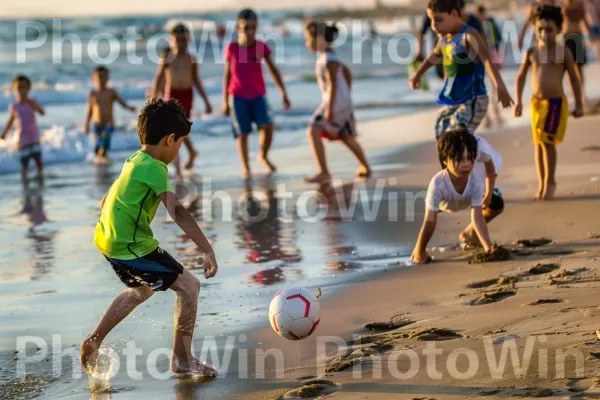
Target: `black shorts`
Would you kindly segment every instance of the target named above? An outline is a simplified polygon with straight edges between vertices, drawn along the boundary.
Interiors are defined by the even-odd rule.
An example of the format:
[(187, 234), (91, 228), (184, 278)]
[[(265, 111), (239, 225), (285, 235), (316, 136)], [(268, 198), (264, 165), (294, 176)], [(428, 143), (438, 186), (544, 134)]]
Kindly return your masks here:
[(27, 163), (31, 159), (36, 159), (41, 157), (41, 147), (39, 143), (34, 143), (29, 145), (23, 146), (18, 149), (19, 156), (21, 163)]
[(583, 35), (575, 33), (571, 33), (566, 36), (564, 40), (565, 47), (570, 50), (573, 56), (575, 63), (579, 65), (583, 65), (587, 64), (587, 51), (585, 43), (585, 39)]
[(490, 209), (496, 211), (500, 211), (504, 209), (504, 201), (502, 196), (497, 189), (495, 189), (489, 206)]
[(184, 271), (184, 267), (165, 251), (159, 247), (153, 252), (143, 257), (132, 260), (119, 260), (106, 257), (115, 272), (122, 282), (128, 287), (134, 288), (144, 285), (156, 291), (165, 291), (170, 288), (176, 280)]

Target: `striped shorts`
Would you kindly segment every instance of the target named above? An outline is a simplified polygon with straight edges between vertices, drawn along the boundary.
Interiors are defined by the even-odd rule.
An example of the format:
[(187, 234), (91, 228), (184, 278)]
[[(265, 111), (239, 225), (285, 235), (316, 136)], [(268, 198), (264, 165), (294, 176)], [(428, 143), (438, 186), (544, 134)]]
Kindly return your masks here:
[(462, 104), (445, 106), (440, 112), (436, 121), (435, 129), (436, 137), (437, 138), (447, 131), (461, 127), (468, 129), (471, 134), (474, 134), (486, 115), (489, 103), (489, 99), (487, 95), (482, 95), (474, 98)]

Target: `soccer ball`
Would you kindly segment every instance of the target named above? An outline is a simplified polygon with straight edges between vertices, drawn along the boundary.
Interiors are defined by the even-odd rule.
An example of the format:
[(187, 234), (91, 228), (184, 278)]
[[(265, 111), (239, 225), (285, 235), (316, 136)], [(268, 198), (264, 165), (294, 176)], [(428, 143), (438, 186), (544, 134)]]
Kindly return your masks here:
[(270, 304), (269, 311), (269, 320), (274, 331), (281, 336), (290, 340), (301, 340), (311, 335), (316, 329), (320, 321), (320, 304), (317, 298), (307, 290), (303, 288), (295, 287), (279, 291), (274, 297)]

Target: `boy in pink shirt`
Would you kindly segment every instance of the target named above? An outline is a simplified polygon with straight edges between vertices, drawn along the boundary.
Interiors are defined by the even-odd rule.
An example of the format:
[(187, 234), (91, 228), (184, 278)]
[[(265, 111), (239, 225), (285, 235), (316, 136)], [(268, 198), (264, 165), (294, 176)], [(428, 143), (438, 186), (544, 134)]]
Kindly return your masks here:
[(238, 152), (242, 165), (242, 177), (246, 179), (251, 176), (248, 158), (248, 136), (253, 130), (252, 124), (256, 124), (260, 132), (260, 153), (258, 159), (267, 169), (269, 173), (276, 171), (276, 167), (268, 158), (268, 153), (273, 139), (273, 125), (266, 97), (266, 87), (262, 72), (262, 62), (264, 58), (275, 83), (281, 92), (284, 109), (289, 109), (290, 105), (281, 76), (271, 56), (271, 51), (267, 44), (256, 39), (258, 20), (256, 13), (252, 10), (246, 9), (238, 13), (237, 22), (238, 40), (229, 44), (225, 51), (225, 67), (223, 91), (223, 114), (228, 115), (233, 111), (232, 119), (233, 133), (237, 143)]

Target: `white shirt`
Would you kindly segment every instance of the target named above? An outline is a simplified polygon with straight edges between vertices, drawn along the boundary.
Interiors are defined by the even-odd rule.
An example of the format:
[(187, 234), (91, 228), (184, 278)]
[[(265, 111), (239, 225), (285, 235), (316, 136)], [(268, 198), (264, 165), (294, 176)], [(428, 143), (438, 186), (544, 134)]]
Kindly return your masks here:
[(337, 71), (337, 81), (334, 111), (336, 112), (345, 110), (352, 108), (351, 91), (345, 78), (343, 72), (343, 64), (335, 52), (331, 51), (319, 53), (316, 64), (316, 76), (322, 95), (322, 105), (328, 105), (329, 100), (327, 82), (327, 63), (332, 62), (336, 62), (340, 64), (340, 66)]
[(497, 176), (502, 166), (502, 158), (498, 151), (495, 150), (488, 141), (481, 137), (477, 136), (478, 148), (478, 152), (475, 166), (474, 167), (474, 171), (471, 173), (477, 175), (481, 178), (485, 180), (486, 174), (485, 163), (492, 161), (494, 165), (496, 172)]
[(481, 178), (478, 174), (471, 173), (464, 191), (462, 194), (458, 193), (451, 182), (450, 173), (445, 169), (434, 176), (429, 185), (425, 202), (427, 209), (435, 212), (439, 211), (452, 212), (460, 211), (472, 207), (481, 207), (483, 204), (483, 198), (485, 190), (485, 180)]

